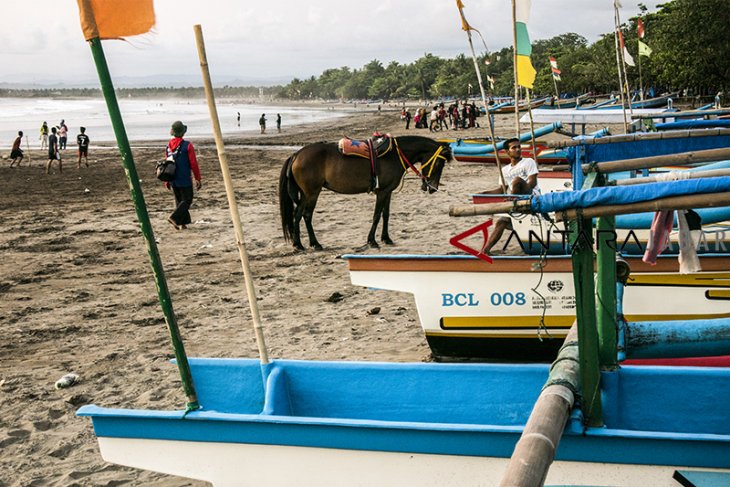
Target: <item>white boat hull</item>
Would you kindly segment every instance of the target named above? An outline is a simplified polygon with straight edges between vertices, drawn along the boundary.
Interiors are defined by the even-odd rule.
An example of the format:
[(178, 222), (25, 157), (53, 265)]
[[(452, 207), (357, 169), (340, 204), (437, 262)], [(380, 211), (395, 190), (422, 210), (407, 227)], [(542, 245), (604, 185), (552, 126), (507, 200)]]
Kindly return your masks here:
[[(441, 487), (448, 486), (480, 486), (489, 487), (498, 485), (508, 462), (506, 458), (422, 454), (228, 443), (153, 440), (100, 437), (99, 444), (103, 458), (111, 463), (210, 482), (216, 487), (239, 487), (265, 485), (272, 487), (310, 486), (319, 487), (398, 486)], [(554, 485), (631, 486), (675, 487), (677, 483), (671, 477), (679, 467), (557, 461), (551, 465), (546, 483)], [(701, 469), (705, 471), (724, 471), (713, 469)]]
[[(433, 256), (421, 258), (414, 256), (386, 256), (382, 259), (348, 256), (352, 284), (378, 289), (413, 293), (423, 330), (435, 356), (506, 360), (549, 361), (554, 358), (575, 317), (575, 292), (569, 257), (550, 257), (542, 273), (531, 268), (539, 259), (520, 257), (496, 259), (493, 265), (476, 259), (462, 259), (446, 256)], [(623, 302), (623, 309), (627, 322), (724, 318), (730, 317), (730, 257), (705, 258), (701, 260), (708, 272), (681, 276), (668, 263), (676, 266), (676, 258), (662, 258), (657, 270), (636, 259), (629, 259), (634, 271), (626, 287)]]

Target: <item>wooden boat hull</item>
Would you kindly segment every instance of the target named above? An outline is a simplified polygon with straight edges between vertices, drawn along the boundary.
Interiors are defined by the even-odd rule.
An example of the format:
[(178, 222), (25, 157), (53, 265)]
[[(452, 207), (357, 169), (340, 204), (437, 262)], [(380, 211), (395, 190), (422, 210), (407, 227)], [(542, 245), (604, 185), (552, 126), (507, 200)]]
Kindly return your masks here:
[[(534, 268), (540, 262), (534, 257), (494, 257), (493, 264), (468, 256), (351, 256), (347, 255), (352, 284), (378, 289), (413, 293), (422, 328), (434, 356), (438, 358), (459, 358), (502, 361), (552, 361), (575, 318), (575, 295), (570, 256), (548, 257), (542, 270)], [(625, 291), (623, 308), (627, 321), (683, 320), (730, 317), (730, 256), (708, 256), (701, 259), (703, 273), (679, 276), (676, 257), (661, 257), (655, 267), (644, 263), (639, 258), (627, 258), (632, 274)]]
[[(84, 405), (77, 414), (91, 417), (104, 459), (115, 463), (208, 481), (217, 487), (259, 485), (285, 486), (388, 485), (497, 485), (548, 373), (548, 365), (328, 362), (276, 361), (262, 368), (257, 361), (238, 359), (190, 359), (191, 368), (202, 409), (195, 412), (110, 409)], [(721, 476), (730, 473), (730, 432), (725, 405), (730, 401), (730, 371), (722, 369), (627, 367), (602, 374), (605, 427), (584, 429), (579, 414), (570, 418), (546, 482), (552, 485), (670, 486), (675, 469), (712, 471)]]

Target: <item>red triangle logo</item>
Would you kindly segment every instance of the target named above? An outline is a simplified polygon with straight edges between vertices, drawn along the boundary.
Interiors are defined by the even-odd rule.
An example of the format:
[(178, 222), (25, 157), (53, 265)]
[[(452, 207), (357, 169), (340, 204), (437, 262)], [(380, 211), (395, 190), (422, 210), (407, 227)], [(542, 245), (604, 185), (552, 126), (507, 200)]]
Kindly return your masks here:
[[(493, 224), (493, 220), (490, 219), (464, 232), (454, 236), (449, 241), (450, 244), (476, 257), (489, 263), (493, 263), (493, 259), (488, 255), (483, 253), (482, 251), (488, 240), (488, 232), (487, 228)], [(462, 243), (462, 240), (480, 231), (482, 232), (483, 238), (483, 244), (480, 250), (474, 249)]]

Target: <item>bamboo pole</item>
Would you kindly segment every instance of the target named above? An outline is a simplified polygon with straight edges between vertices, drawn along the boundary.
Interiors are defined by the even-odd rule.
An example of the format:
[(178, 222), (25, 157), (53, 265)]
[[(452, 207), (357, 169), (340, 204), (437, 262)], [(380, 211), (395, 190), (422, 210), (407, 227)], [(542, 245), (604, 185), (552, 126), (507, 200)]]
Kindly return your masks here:
[[(716, 170), (701, 171), (691, 172), (687, 172), (688, 179), (696, 179), (712, 177), (730, 176), (730, 169), (718, 169)], [(623, 186), (661, 182), (666, 181), (658, 176), (654, 176), (652, 177), (648, 177), (625, 179), (615, 181), (617, 186)]]
[(32, 160), (31, 159), (31, 155), (28, 137), (27, 135), (25, 136), (27, 149), (28, 157), (28, 166), (31, 167)]
[(520, 134), (519, 111), (519, 90), (518, 79), (517, 56), (517, 41), (516, 18), (516, 1), (512, 0), (513, 40), (513, 62), (514, 90), (515, 94), (514, 96), (515, 118), (515, 136), (519, 138)]
[(500, 487), (533, 487), (543, 485), (574, 403), (576, 394), (579, 389), (579, 361), (577, 324), (574, 323), (567, 335), (557, 358), (553, 364), (547, 381), (535, 404), (519, 440), (516, 445), (504, 475), (501, 480)]
[[(630, 88), (628, 81), (628, 75), (627, 66), (625, 58), (625, 53), (623, 47), (620, 51), (620, 55), (622, 63), (624, 80), (624, 85), (626, 93), (627, 103), (628, 107), (624, 107), (624, 117), (626, 120), (626, 108), (628, 108), (631, 117), (633, 117), (633, 109), (631, 97)], [(621, 22), (620, 17), (620, 12), (618, 8), (616, 8), (617, 29), (620, 29)], [(625, 40), (624, 43), (625, 46)]]
[(618, 22), (618, 7), (615, 0), (614, 1), (614, 19), (615, 27), (614, 31), (615, 45), (616, 57), (619, 81), (620, 95), (620, 99), (622, 107), (624, 122), (624, 132), (628, 134), (628, 123), (626, 115), (624, 95), (622, 76), (622, 70), (620, 48), (618, 34), (619, 25)]
[(254, 284), (252, 279), (240, 216), (231, 179), (225, 147), (223, 142), (219, 119), (215, 103), (213, 89), (209, 71), (207, 58), (201, 24), (196, 24), (194, 29), (202, 76), (208, 105), (220, 164), (225, 186), (231, 218), (234, 226), (238, 249), (245, 280), (245, 287), (248, 297), (261, 364), (266, 365), (269, 361), (257, 303), (257, 299)]
[(536, 143), (533, 118), (532, 111), (530, 94), (530, 90), (526, 88), (526, 98), (530, 129), (533, 156), (536, 164), (537, 164), (537, 154)]
[(625, 142), (649, 140), (670, 140), (680, 138), (713, 137), (730, 135), (730, 129), (726, 128), (715, 128), (711, 129), (666, 131), (645, 133), (638, 133), (614, 135), (604, 137), (579, 140), (555, 141), (548, 142), (547, 145), (552, 148), (564, 148), (585, 145), (594, 145), (609, 144), (621, 142)]
[[(495, 162), (497, 166), (501, 192), (507, 194), (507, 187), (502, 170), (501, 160), (500, 160), (496, 146), (497, 143), (494, 129), (487, 102), (480, 69), (479, 68), (476, 55), (474, 48), (470, 29), (466, 30), (474, 65), (485, 110), (491, 140), (494, 148), (495, 148), (494, 152)], [(463, 16), (463, 12), (461, 12), (462, 18)]]
[[(131, 150), (100, 39), (96, 37), (89, 40), (92, 53), (111, 120), (136, 213), (146, 245), (155, 280), (158, 296), (168, 329), (181, 379), (183, 389), (187, 398), (186, 411), (198, 410), (200, 406), (197, 399), (187, 357), (177, 323), (162, 264), (136, 169)], [(86, 9), (87, 16), (94, 15), (90, 0), (82, 0), (80, 7)]]
[(453, 217), (458, 217), (503, 214), (501, 213), (524, 212), (529, 212), (531, 207), (529, 198), (515, 201), (473, 205), (451, 206), (449, 210), (449, 215)]
[[(650, 201), (621, 205), (613, 205), (597, 206), (580, 209), (572, 209), (556, 212), (555, 217), (557, 221), (566, 221), (575, 218), (580, 214), (583, 218), (591, 218), (605, 216), (658, 211), (663, 210), (675, 210), (730, 206), (730, 191), (729, 192), (715, 193), (698, 194), (670, 197)], [(474, 205), (478, 206), (489, 206), (487, 205)], [(490, 214), (488, 213), (476, 213), (480, 214)]]
[(730, 148), (720, 148), (716, 149), (711, 149), (658, 156), (646, 157), (596, 163), (595, 165), (583, 164), (582, 169), (583, 173), (596, 172), (603, 174), (633, 170), (666, 166), (686, 165), (696, 163), (723, 161), (730, 158)]

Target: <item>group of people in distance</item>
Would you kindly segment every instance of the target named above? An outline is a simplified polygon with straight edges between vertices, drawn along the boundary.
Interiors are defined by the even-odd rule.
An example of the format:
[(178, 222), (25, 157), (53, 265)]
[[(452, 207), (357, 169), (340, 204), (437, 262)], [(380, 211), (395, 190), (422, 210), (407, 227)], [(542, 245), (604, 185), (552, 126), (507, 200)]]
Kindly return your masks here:
[(430, 111), (425, 108), (420, 108), (416, 110), (415, 115), (411, 114), (410, 109), (404, 107), (401, 113), (401, 119), (406, 122), (405, 128), (409, 130), (412, 119), (416, 128), (428, 128), (431, 132), (439, 130), (445, 130), (450, 127), (454, 130), (473, 128), (479, 126), (476, 120), (480, 114), (475, 103), (470, 103), (463, 101), (460, 107), (459, 102), (453, 103), (447, 107), (442, 103), (434, 105)]
[[(260, 131), (261, 134), (264, 134), (266, 129), (266, 115), (264, 112), (259, 119)], [(282, 119), (281, 115), (277, 112), (276, 123), (277, 130), (280, 134), (281, 128)], [(240, 127), (240, 113), (237, 119)]]
[[(61, 151), (66, 149), (68, 129), (65, 120), (61, 120), (59, 126), (51, 127), (49, 136), (47, 123), (44, 121), (40, 129), (41, 135), (41, 149), (46, 143), (48, 150), (48, 161), (46, 164), (46, 173), (50, 174), (53, 164), (58, 162), (59, 172), (62, 172), (62, 158)], [(78, 150), (77, 168), (80, 169), (82, 159), (84, 159), (85, 165), (88, 168), (88, 151), (90, 139), (86, 133), (86, 128), (82, 126), (79, 133), (76, 138)]]
[[(46, 164), (46, 173), (49, 174), (54, 162), (58, 162), (59, 172), (62, 172), (62, 160), (61, 151), (66, 149), (68, 129), (64, 119), (58, 126), (50, 128), (45, 120), (40, 129), (40, 134), (41, 150), (48, 149), (48, 161)], [(90, 140), (89, 136), (85, 132), (85, 127), (80, 127), (80, 132), (77, 136), (78, 156), (77, 168), (80, 169), (82, 160), (88, 168), (88, 151)], [(24, 158), (24, 153), (21, 146), (24, 133), (20, 130), (12, 146), (10, 158), (11, 162), (10, 167), (19, 166)]]
[[(66, 149), (67, 144), (68, 130), (65, 120), (62, 120), (58, 126), (50, 128), (45, 120), (41, 126), (39, 139), (41, 144), (41, 150), (48, 149), (48, 161), (46, 164), (46, 172), (49, 174), (53, 163), (58, 161), (59, 171), (62, 172), (62, 162), (61, 151)], [(78, 160), (77, 167), (80, 168), (83, 157), (86, 167), (88, 167), (88, 151), (90, 139), (85, 133), (85, 127), (80, 127), (80, 132), (77, 136), (78, 156)], [(10, 167), (19, 166), (24, 158), (24, 153), (22, 149), (22, 139), (24, 135), (23, 131), (18, 131), (18, 135), (13, 144), (10, 157), (11, 161)]]

